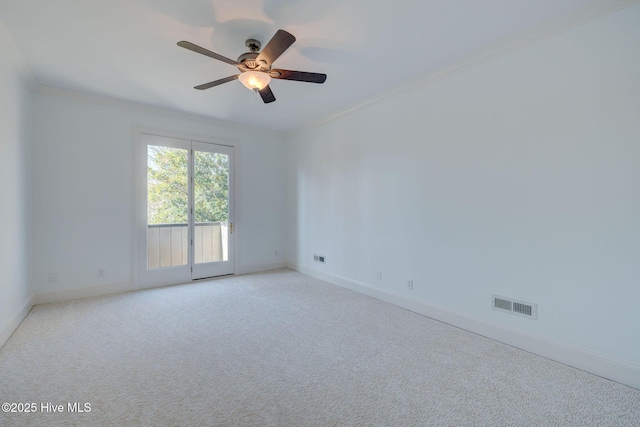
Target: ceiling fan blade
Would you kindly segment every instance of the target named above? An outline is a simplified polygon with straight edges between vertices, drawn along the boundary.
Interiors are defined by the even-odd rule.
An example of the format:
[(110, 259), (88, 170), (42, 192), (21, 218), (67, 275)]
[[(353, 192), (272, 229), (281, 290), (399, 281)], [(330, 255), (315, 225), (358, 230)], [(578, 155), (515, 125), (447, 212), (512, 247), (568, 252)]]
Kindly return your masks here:
[(213, 52), (187, 41), (181, 41), (177, 43), (177, 45), (184, 48), (221, 61), (235, 66), (240, 64), (236, 61)]
[(286, 70), (278, 69), (272, 69), (270, 73), (271, 77), (278, 79), (282, 79), (322, 84), (326, 81), (327, 75), (325, 74), (307, 72)]
[(234, 75), (225, 78), (214, 81), (200, 85), (194, 87), (194, 89), (203, 90), (223, 84), (228, 82), (233, 81), (238, 79), (238, 75)]
[(295, 37), (291, 34), (281, 29), (276, 32), (276, 33), (259, 54), (256, 59), (257, 62), (264, 60), (269, 66), (296, 41)]
[(263, 100), (265, 104), (270, 103), (276, 101), (276, 99), (273, 93), (268, 85), (266, 87), (259, 91), (259, 93)]

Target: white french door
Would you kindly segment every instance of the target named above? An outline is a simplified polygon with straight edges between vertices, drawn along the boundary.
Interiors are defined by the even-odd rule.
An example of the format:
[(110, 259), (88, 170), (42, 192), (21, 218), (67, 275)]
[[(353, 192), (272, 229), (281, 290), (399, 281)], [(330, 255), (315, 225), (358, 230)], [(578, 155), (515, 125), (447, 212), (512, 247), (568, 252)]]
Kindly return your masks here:
[(234, 159), (234, 147), (225, 145), (161, 136), (141, 132), (137, 134), (136, 159), (137, 180), (136, 205), (136, 267), (138, 288), (145, 288), (174, 284), (234, 273), (234, 223), (233, 219)]

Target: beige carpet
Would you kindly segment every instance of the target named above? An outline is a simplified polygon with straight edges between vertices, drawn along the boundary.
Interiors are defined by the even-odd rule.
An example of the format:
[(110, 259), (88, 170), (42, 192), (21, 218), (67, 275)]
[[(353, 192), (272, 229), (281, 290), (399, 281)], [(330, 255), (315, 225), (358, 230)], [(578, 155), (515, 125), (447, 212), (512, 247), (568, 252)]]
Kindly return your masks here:
[[(288, 270), (242, 276), (112, 296), (36, 306), (0, 351), (0, 402), (36, 402), (37, 413), (0, 413), (0, 426), (108, 425), (113, 426), (161, 425), (208, 426), (640, 426), (640, 391), (573, 369), (370, 298), (334, 286)], [(68, 413), (68, 402), (90, 403), (91, 412)], [(41, 403), (63, 404), (63, 413), (41, 413)]]

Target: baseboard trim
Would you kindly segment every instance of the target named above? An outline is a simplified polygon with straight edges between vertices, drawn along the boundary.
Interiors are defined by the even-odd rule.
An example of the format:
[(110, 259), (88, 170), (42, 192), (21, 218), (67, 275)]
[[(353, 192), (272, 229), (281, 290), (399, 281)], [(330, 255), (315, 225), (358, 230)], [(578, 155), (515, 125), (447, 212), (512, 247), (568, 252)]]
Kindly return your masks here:
[(15, 313), (10, 319), (6, 326), (2, 326), (0, 330), (0, 349), (5, 344), (20, 324), (26, 317), (32, 308), (35, 304), (35, 296), (33, 293), (22, 306)]
[(239, 267), (236, 273), (237, 275), (257, 273), (267, 271), (275, 270), (285, 268), (287, 268), (287, 264), (284, 262), (277, 262), (279, 263), (274, 263), (254, 265), (245, 266)]
[(329, 274), (298, 264), (287, 263), (288, 268), (335, 285), (360, 293), (471, 332), (558, 362), (640, 390), (640, 366), (573, 346), (559, 341), (475, 317), (450, 309), (433, 305), (423, 301), (412, 300), (405, 297), (353, 279)]
[(126, 292), (132, 291), (134, 290), (132, 282), (125, 282), (123, 283), (116, 283), (69, 289), (52, 291), (48, 292), (36, 293), (35, 298), (35, 304), (43, 304), (92, 297), (102, 296)]
[[(135, 289), (133, 283), (129, 282), (125, 282), (77, 288), (36, 293), (35, 298), (35, 304), (41, 304), (52, 303), (85, 298), (109, 295), (137, 290), (141, 289)], [(237, 275), (254, 273), (285, 268), (286, 264), (283, 262), (266, 264), (254, 265), (239, 267), (235, 273)], [(174, 284), (165, 284), (158, 286), (143, 289), (153, 289), (153, 288), (183, 284), (183, 282)]]

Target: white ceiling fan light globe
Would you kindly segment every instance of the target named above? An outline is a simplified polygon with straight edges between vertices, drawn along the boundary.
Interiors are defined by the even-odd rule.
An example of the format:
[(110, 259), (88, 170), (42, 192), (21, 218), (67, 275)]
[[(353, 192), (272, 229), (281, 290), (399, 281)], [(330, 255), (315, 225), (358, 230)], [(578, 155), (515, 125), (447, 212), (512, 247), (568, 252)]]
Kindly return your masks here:
[(271, 79), (270, 75), (266, 73), (257, 71), (247, 71), (240, 74), (238, 78), (242, 84), (250, 90), (259, 91), (263, 89), (270, 83)]

